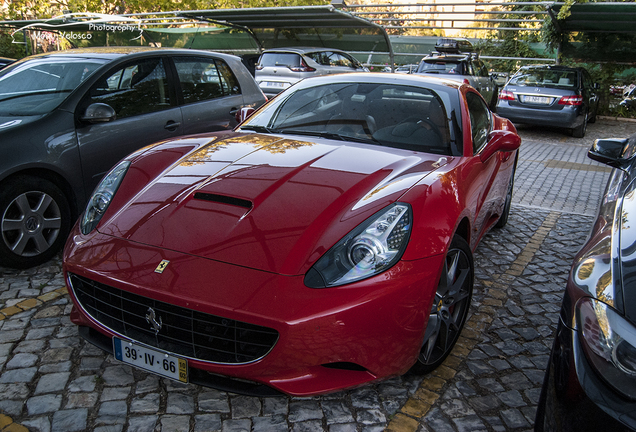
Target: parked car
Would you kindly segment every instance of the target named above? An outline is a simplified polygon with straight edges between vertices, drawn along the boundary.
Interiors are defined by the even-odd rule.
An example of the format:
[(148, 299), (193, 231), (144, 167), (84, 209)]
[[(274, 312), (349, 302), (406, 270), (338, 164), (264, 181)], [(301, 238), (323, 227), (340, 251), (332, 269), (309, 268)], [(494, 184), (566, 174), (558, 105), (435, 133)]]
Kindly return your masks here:
[(534, 66), (525, 66), (519, 69), (499, 94), (499, 100), (496, 113), (516, 123), (522, 123), (558, 127), (569, 129), (574, 137), (581, 138), (585, 136), (588, 122), (593, 124), (596, 119), (599, 100), (598, 91), (599, 85), (593, 82), (591, 76), (584, 68), (547, 65), (538, 65)]
[(359, 61), (349, 54), (340, 50), (328, 48), (302, 48), (281, 48), (265, 50), (260, 57), (256, 66), (255, 78), (261, 89), (268, 97), (273, 97), (293, 84), (307, 77), (322, 75), (368, 71)]
[(435, 47), (436, 51), (422, 59), (416, 72), (418, 74), (430, 74), (452, 80), (466, 83), (477, 89), (488, 103), (492, 111), (497, 104), (498, 86), (483, 62), (473, 50), (472, 44), (467, 39), (459, 39), (439, 38)]
[(636, 413), (633, 408), (636, 397), (636, 305), (635, 264), (636, 238), (634, 231), (636, 208), (636, 134), (627, 139), (597, 139), (587, 155), (593, 159), (615, 168), (609, 179), (594, 226), (587, 240), (573, 261), (562, 304), (559, 321), (538, 406), (535, 431), (636, 431)]
[(236, 129), (158, 143), (128, 156), (103, 179), (69, 238), (64, 254), (64, 273), (74, 305), (71, 317), (83, 337), (128, 364), (170, 378), (242, 393), (309, 395), (331, 392), (408, 372), (427, 373), (442, 363), (458, 338), (469, 309), (473, 286), (473, 249), (490, 228), (507, 224), (520, 139), (512, 123), (491, 113), (482, 97), (471, 86), (406, 74), (360, 73), (306, 79), (276, 97)]
[(0, 70), (0, 134), (3, 144), (0, 149), (0, 265), (25, 268), (45, 262), (61, 249), (74, 222), (102, 177), (124, 156), (137, 149), (157, 141), (187, 134), (231, 128), (237, 124), (233, 113), (243, 107), (258, 107), (266, 99), (238, 57), (201, 51), (187, 50), (118, 47), (68, 50), (29, 57)]

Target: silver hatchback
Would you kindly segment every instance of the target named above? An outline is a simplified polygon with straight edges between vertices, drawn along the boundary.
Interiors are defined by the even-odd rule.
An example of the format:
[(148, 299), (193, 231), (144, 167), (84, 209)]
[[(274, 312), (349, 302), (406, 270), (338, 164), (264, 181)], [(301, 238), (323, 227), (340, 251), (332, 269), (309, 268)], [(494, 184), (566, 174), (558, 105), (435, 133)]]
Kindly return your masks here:
[(342, 73), (369, 71), (361, 63), (348, 53), (336, 49), (326, 48), (278, 48), (264, 51), (260, 57), (255, 72), (255, 78), (260, 88), (266, 96), (272, 97), (304, 78), (313, 76)]

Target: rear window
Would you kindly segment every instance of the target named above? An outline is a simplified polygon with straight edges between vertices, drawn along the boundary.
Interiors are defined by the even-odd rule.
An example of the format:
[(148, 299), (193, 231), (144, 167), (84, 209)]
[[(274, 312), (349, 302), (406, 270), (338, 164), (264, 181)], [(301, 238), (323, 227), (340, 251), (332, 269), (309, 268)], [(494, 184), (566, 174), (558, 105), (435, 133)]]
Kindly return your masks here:
[(577, 75), (576, 71), (569, 71), (549, 69), (532, 69), (528, 70), (520, 70), (509, 82), (510, 85), (526, 86), (539, 86), (572, 88), (578, 85)]
[(298, 54), (290, 53), (263, 53), (259, 61), (259, 65), (264, 67), (279, 66), (301, 66), (301, 59)]
[(449, 74), (455, 73), (459, 74), (463, 74), (461, 63), (457, 62), (444, 61), (436, 60), (430, 59), (432, 60), (424, 60), (420, 65), (418, 72)]

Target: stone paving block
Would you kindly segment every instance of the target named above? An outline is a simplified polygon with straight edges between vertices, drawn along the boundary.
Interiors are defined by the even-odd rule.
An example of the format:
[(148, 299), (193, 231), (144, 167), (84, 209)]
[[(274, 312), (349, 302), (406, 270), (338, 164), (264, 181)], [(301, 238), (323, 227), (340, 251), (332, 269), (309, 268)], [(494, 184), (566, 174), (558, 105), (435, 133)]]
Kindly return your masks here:
[(54, 373), (42, 375), (39, 379), (35, 390), (35, 394), (39, 394), (50, 393), (60, 391), (64, 389), (68, 381), (70, 374), (69, 372), (60, 372), (58, 373)]
[(189, 432), (190, 428), (190, 420), (189, 416), (183, 416), (167, 415), (160, 418), (161, 428), (162, 431), (181, 432)]
[(62, 400), (62, 394), (48, 394), (50, 395), (35, 396), (28, 399), (26, 403), (29, 416), (35, 416), (47, 413), (55, 412), (59, 410), (61, 406)]
[[(221, 418), (219, 414), (204, 414), (195, 416), (195, 421), (194, 432), (210, 432), (221, 431), (222, 424)], [(257, 428), (255, 423), (255, 430), (261, 430), (282, 431), (286, 430), (286, 424), (284, 416), (279, 416), (282, 418), (284, 429), (277, 428), (275, 423), (270, 424), (263, 428)]]
[(332, 401), (323, 401), (321, 405), (324, 415), (328, 424), (339, 423), (347, 423), (354, 422), (355, 420), (351, 411), (342, 401), (334, 400)]
[(158, 416), (154, 415), (149, 415), (147, 416), (131, 416), (128, 420), (127, 432), (142, 432), (153, 431), (158, 421)]
[[(223, 392), (219, 392), (215, 390), (209, 391), (207, 389), (201, 393), (198, 398), (198, 404), (199, 410), (206, 412), (210, 412), (229, 413), (230, 411), (228, 395)], [(285, 402), (285, 414), (287, 410), (286, 407), (286, 399)], [(264, 404), (268, 401), (270, 399), (265, 399)], [(268, 414), (276, 414), (276, 412), (271, 412)]]
[(291, 432), (322, 432), (323, 430), (321, 422), (316, 420), (312, 420), (310, 421), (306, 421), (298, 423), (295, 423), (292, 425)]
[(309, 420), (322, 419), (324, 414), (317, 401), (311, 400), (307, 400), (303, 401), (294, 401), (289, 404), (289, 421), (293, 423), (299, 422), (303, 422)]
[(51, 432), (70, 432), (85, 430), (88, 413), (88, 409), (75, 409), (71, 410), (61, 410), (54, 413), (52, 423)]
[(231, 407), (233, 414), (233, 418), (247, 418), (254, 417), (259, 415), (261, 411), (261, 403), (259, 399), (251, 397), (245, 396), (238, 396), (230, 398)]
[(224, 432), (251, 432), (251, 421), (248, 419), (231, 419), (223, 421), (222, 430)]
[(13, 400), (0, 400), (0, 412), (13, 416), (19, 416), (22, 412), (23, 407), (24, 403), (23, 401)]

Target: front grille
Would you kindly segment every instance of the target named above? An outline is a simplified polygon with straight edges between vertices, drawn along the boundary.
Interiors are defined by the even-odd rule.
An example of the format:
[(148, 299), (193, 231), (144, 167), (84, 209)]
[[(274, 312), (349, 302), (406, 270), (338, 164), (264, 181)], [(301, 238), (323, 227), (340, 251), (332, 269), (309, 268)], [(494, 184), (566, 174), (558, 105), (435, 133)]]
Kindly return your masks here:
[[(156, 348), (198, 360), (228, 364), (238, 364), (251, 362), (263, 357), (271, 350), (278, 339), (278, 332), (273, 329), (207, 314), (144, 297), (111, 287), (71, 273), (69, 277), (72, 290), (80, 305), (93, 319), (112, 331), (128, 338)], [(157, 321), (161, 319), (161, 329), (157, 335), (146, 318), (150, 307), (154, 310)]]

